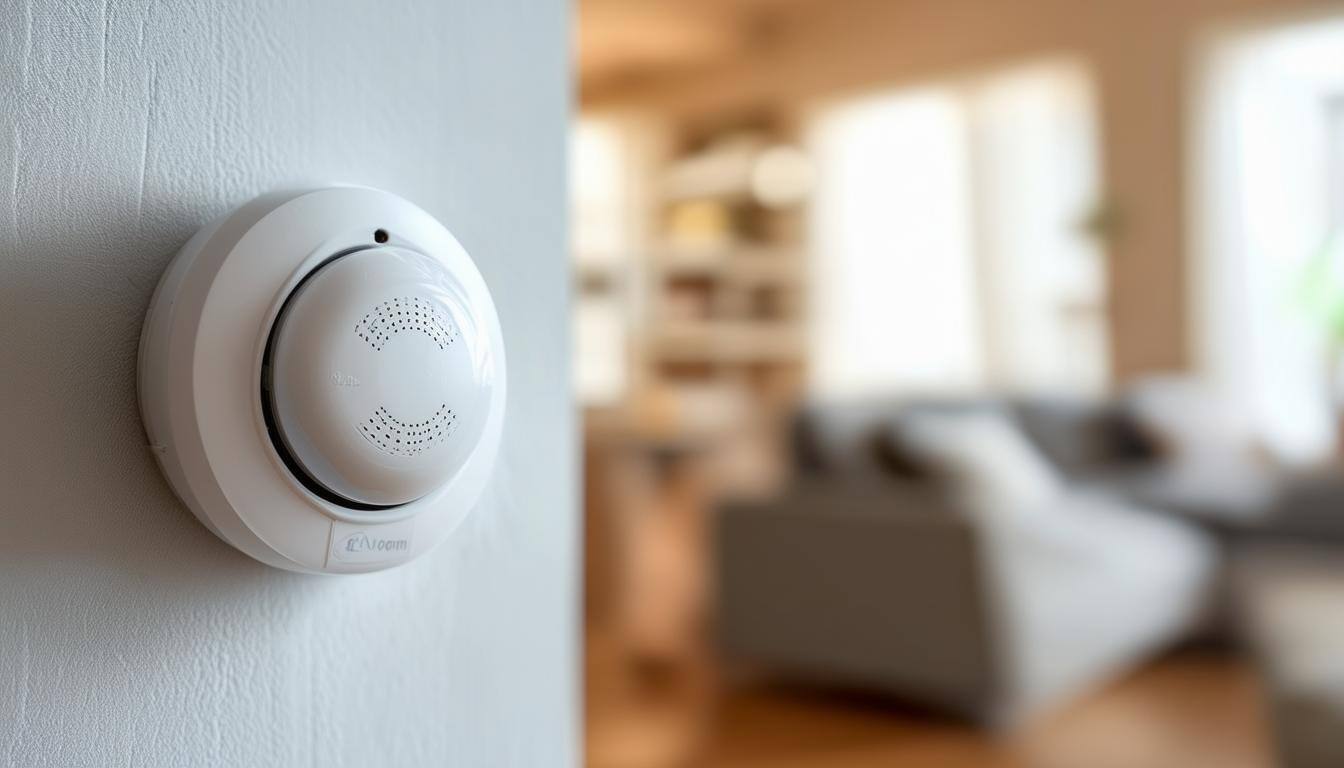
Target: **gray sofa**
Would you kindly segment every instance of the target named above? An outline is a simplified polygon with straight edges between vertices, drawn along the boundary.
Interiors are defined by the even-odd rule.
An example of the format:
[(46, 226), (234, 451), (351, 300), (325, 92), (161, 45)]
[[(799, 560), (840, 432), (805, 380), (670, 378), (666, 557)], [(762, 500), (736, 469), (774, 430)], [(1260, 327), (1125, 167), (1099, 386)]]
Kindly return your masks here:
[[(993, 725), (1009, 723), (1074, 696), (1188, 636), (1203, 620), (1216, 588), (1218, 552), (1209, 536), (1195, 526), (1099, 490), (1090, 479), (1153, 463), (1154, 450), (1109, 406), (1050, 403), (861, 403), (809, 409), (800, 415), (794, 433), (795, 478), (787, 492), (774, 499), (724, 502), (715, 518), (716, 630), (724, 655), (794, 680), (877, 690)], [(973, 504), (962, 490), (908, 455), (893, 436), (911, 415), (968, 409), (996, 409), (1012, 422), (1067, 480), (1068, 490), (1028, 509), (1010, 510), (1008, 501)]]

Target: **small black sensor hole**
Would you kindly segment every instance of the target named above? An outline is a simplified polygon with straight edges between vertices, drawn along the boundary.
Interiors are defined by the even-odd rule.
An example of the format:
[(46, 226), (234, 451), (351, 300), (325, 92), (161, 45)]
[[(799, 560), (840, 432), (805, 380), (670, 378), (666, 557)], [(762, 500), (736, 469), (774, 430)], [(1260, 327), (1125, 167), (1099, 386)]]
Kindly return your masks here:
[(387, 242), (389, 238), (388, 232), (383, 229), (377, 229), (374, 233), (374, 239), (376, 243), (382, 244)]

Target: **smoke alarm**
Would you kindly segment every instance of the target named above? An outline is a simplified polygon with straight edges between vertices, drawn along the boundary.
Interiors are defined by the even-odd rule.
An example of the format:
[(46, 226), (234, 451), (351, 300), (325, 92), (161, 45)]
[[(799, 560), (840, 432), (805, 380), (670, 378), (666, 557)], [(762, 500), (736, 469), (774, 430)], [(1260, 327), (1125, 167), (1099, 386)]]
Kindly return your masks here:
[(154, 294), (141, 336), (139, 368), (140, 406), (150, 446), (175, 493), (209, 529), (236, 548), (269, 565), (308, 573), (346, 573), (379, 570), (405, 563), (439, 544), (475, 505), (488, 482), (500, 443), (505, 403), (505, 367), (500, 323), (483, 278), (457, 240), (430, 215), (397, 196), (365, 187), (335, 187), (265, 195), (206, 225), (175, 256)]

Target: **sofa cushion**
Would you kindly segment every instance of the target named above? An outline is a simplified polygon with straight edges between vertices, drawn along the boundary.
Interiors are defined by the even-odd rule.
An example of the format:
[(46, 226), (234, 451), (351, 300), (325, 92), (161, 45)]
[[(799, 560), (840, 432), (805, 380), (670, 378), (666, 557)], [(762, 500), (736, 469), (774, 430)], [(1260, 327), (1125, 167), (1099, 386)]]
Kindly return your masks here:
[(937, 399), (919, 400), (888, 398), (874, 398), (812, 403), (800, 410), (793, 421), (791, 439), (795, 467), (805, 473), (840, 474), (890, 474), (912, 479), (930, 479), (929, 467), (892, 437), (904, 419), (923, 414), (957, 413), (1001, 410), (998, 401), (986, 399)]
[(1061, 471), (1072, 478), (1104, 469), (1153, 462), (1160, 457), (1160, 447), (1122, 406), (1112, 403), (1070, 398), (1032, 398), (1013, 403), (1013, 414), (1034, 445)]
[(964, 411), (924, 411), (906, 414), (897, 426), (896, 440), (940, 476), (948, 480), (979, 509), (1033, 509), (1058, 497), (1064, 490), (1064, 482), (1056, 470), (1026, 438), (1012, 420), (1002, 412), (990, 409)]
[(792, 423), (791, 440), (794, 463), (797, 469), (806, 473), (866, 472), (878, 469), (876, 451), (884, 427), (898, 407), (894, 404), (859, 402), (853, 403), (812, 404), (800, 410)]
[(1255, 460), (1257, 442), (1245, 412), (1212, 387), (1193, 378), (1182, 376), (1154, 376), (1146, 379), (1130, 389), (1125, 398), (1125, 408), (1164, 455), (1171, 460), (1204, 464), (1245, 462)]
[(1028, 710), (1066, 698), (1119, 673), (1196, 629), (1208, 610), (1216, 585), (1218, 549), (1199, 528), (1110, 497), (1071, 491), (1039, 513), (986, 529), (993, 582), (1002, 606), (1001, 638), (1016, 698)]

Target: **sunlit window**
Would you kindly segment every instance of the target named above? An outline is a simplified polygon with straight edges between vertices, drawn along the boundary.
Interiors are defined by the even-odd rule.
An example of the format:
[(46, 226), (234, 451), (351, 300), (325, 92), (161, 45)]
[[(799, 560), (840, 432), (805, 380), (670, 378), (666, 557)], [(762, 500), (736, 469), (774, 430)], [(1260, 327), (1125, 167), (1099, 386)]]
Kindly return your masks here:
[(1249, 419), (1255, 435), (1284, 461), (1311, 461), (1328, 453), (1334, 441), (1331, 391), (1340, 396), (1339, 360), (1344, 344), (1344, 250), (1340, 243), (1344, 196), (1344, 20), (1224, 38), (1212, 46), (1205, 61), (1202, 108), (1198, 116), (1196, 266), (1193, 288), (1203, 369)]
[(968, 116), (957, 94), (946, 90), (926, 90), (880, 96), (831, 109), (817, 122), (814, 139), (815, 155), (821, 175), (814, 206), (813, 309), (812, 377), (814, 388), (824, 395), (847, 395), (893, 388), (967, 388), (981, 385), (984, 376), (976, 295), (968, 163)]
[(1095, 393), (1105, 386), (1107, 372), (1103, 264), (1083, 225), (1099, 199), (1092, 86), (1083, 66), (1051, 62), (933, 86), (895, 91), (830, 107), (815, 119), (811, 140), (821, 175), (814, 205), (812, 390), (823, 397), (879, 392), (998, 390)]
[(578, 272), (574, 316), (575, 364), (575, 388), (580, 401), (589, 405), (607, 405), (617, 402), (627, 389), (626, 345), (628, 331), (623, 286), (631, 255), (632, 177), (628, 132), (615, 120), (588, 119), (575, 122), (571, 130), (571, 227), (572, 249)]

